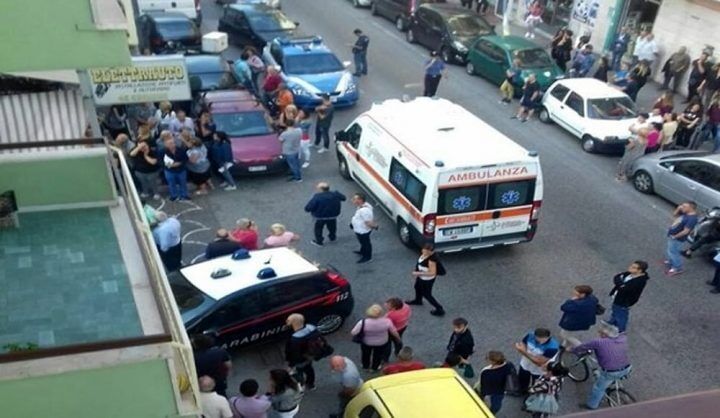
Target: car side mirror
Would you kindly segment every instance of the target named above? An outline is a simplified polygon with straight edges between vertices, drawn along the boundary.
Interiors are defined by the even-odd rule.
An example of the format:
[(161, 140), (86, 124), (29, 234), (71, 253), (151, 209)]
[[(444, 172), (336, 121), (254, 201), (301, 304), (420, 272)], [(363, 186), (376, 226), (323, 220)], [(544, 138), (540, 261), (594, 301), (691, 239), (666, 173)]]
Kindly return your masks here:
[(343, 131), (337, 131), (335, 134), (336, 143), (337, 142), (344, 142), (348, 141), (348, 137), (347, 132)]
[(343, 61), (342, 63), (344, 67), (345, 68), (349, 68), (351, 65), (352, 64), (351, 61)]
[(673, 172), (675, 171), (675, 167), (674, 165), (670, 165), (668, 166), (667, 167), (668, 171)]

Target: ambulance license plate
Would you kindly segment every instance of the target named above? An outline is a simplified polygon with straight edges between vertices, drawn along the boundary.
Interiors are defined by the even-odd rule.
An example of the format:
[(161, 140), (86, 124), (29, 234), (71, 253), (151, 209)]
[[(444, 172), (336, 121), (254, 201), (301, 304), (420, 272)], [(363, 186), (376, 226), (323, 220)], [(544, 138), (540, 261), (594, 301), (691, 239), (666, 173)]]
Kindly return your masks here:
[(470, 226), (466, 227), (452, 228), (442, 230), (442, 234), (445, 236), (457, 235), (464, 234), (472, 233), (474, 229), (474, 227)]

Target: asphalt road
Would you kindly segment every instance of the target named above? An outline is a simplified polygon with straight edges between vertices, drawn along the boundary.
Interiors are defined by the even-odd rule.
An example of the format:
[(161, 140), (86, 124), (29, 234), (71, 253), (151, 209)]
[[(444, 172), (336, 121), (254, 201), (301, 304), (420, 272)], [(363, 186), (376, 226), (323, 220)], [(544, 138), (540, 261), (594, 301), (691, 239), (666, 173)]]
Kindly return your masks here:
[[(512, 345), (531, 329), (541, 326), (557, 331), (560, 304), (569, 296), (573, 285), (584, 283), (593, 286), (606, 305), (612, 275), (625, 269), (633, 259), (649, 260), (651, 281), (638, 305), (634, 306), (628, 330), (634, 371), (626, 387), (643, 400), (716, 387), (720, 364), (715, 359), (720, 336), (710, 325), (716, 321), (718, 297), (709, 294), (703, 282), (711, 276), (711, 266), (700, 260), (689, 261), (686, 273), (678, 278), (665, 278), (660, 263), (665, 245), (664, 234), (673, 207), (666, 201), (637, 193), (630, 184), (619, 184), (613, 179), (617, 157), (585, 154), (576, 139), (555, 126), (533, 121), (523, 124), (509, 118), (516, 108), (498, 104), (497, 88), (482, 79), (468, 76), (456, 65), (439, 87), (439, 96), (458, 102), (525, 147), (539, 152), (545, 177), (545, 193), (538, 235), (532, 243), (512, 247), (449, 255), (444, 258), (448, 273), (436, 283), (436, 295), (449, 312), (443, 320), (430, 316), (428, 306), (416, 308), (404, 341), (428, 364), (443, 359), (452, 317), (463, 316), (468, 319), (477, 343), (473, 363), (479, 370), (488, 349), (502, 350), (513, 362), (519, 359)], [(195, 259), (218, 226), (232, 227), (237, 217), (253, 217), (265, 232), (271, 223), (280, 222), (303, 237), (297, 247), (309, 258), (338, 267), (352, 282), (356, 303), (355, 314), (340, 331), (329, 337), (337, 352), (359, 361), (359, 348), (350, 342), (348, 331), (367, 306), (391, 296), (411, 297), (412, 283), (409, 274), (418, 254), (400, 245), (390, 221), (378, 210), (381, 231), (373, 236), (375, 262), (357, 267), (351, 252), (357, 246), (351, 231), (343, 231), (354, 209), (349, 204), (344, 210), (338, 242), (320, 249), (308, 244), (313, 232), (310, 218), (301, 210), (318, 180), (326, 180), (348, 196), (358, 189), (354, 183), (340, 179), (334, 152), (321, 155), (315, 154), (302, 184), (288, 184), (283, 176), (244, 178), (237, 192), (218, 191), (189, 203), (168, 205), (169, 212), (182, 214), (185, 262)], [(361, 99), (355, 108), (337, 112), (333, 129), (341, 129), (376, 100), (421, 94), (422, 66), (428, 51), (407, 43), (391, 22), (371, 16), (367, 9), (355, 9), (346, 0), (286, 0), (282, 9), (294, 20), (299, 21), (304, 33), (321, 35), (342, 59), (352, 59), (348, 45), (354, 41), (352, 30), (359, 26), (370, 36), (369, 77), (361, 79)], [(268, 370), (282, 365), (281, 343), (235, 353), (230, 394), (244, 378), (254, 377), (265, 385)], [(328, 377), (328, 366), (319, 363), (318, 390), (305, 396), (299, 417), (325, 417), (335, 406), (335, 387)], [(592, 385), (566, 382), (561, 398), (561, 413), (575, 412)], [(211, 1), (203, 1), (203, 32), (214, 30), (221, 9)], [(509, 398), (498, 417), (522, 416), (519, 400)], [(650, 85), (641, 94), (641, 103), (648, 104), (657, 91)], [(237, 59), (240, 50), (231, 47), (224, 55)]]

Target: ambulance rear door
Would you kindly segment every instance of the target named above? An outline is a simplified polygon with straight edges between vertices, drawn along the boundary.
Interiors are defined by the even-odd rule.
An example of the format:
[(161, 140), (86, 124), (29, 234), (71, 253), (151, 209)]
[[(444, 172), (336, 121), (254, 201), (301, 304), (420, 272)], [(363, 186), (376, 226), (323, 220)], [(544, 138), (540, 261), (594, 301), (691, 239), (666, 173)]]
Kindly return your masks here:
[(458, 169), (440, 173), (438, 189), (438, 201), (435, 238), (437, 244), (454, 242), (461, 248), (479, 248), (503, 244), (510, 244), (528, 240), (528, 234), (531, 229), (531, 216), (536, 200), (536, 193), (539, 172), (537, 160), (503, 164), (473, 168)]

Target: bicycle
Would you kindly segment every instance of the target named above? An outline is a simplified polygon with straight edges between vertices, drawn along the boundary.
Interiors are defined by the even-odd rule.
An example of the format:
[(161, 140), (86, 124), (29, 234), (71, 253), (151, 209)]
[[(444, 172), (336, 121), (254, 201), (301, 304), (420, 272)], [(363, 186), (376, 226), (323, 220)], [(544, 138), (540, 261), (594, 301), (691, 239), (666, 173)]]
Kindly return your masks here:
[(584, 382), (590, 377), (590, 370), (596, 370), (599, 366), (595, 358), (594, 358), (592, 350), (579, 355), (570, 350), (562, 350), (560, 354), (560, 363), (569, 370), (568, 376), (575, 382)]
[[(575, 382), (584, 382), (589, 378), (591, 370), (595, 378), (600, 372), (598, 363), (591, 350), (578, 355), (570, 351), (563, 350), (560, 355), (560, 363), (569, 370), (568, 376)], [(614, 380), (606, 390), (603, 398), (607, 403), (609, 407), (615, 407), (630, 404), (636, 402), (636, 398), (624, 388), (621, 381), (629, 378), (630, 372), (619, 379)]]
[(636, 398), (626, 390), (624, 388), (621, 381), (629, 378), (631, 371), (624, 376), (618, 379), (614, 380), (606, 390), (603, 398), (607, 403), (610, 408), (624, 405), (628, 405), (636, 402)]

